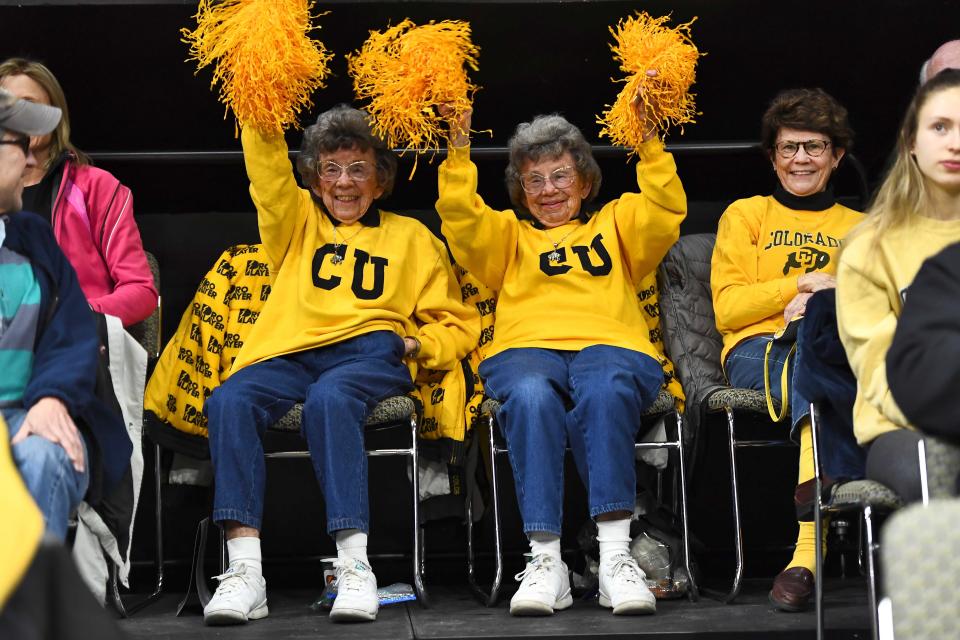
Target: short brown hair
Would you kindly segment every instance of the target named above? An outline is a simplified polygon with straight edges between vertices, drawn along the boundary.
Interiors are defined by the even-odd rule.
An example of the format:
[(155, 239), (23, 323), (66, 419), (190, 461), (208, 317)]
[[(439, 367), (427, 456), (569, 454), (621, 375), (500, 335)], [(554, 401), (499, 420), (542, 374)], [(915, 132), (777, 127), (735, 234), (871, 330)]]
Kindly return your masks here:
[(813, 131), (827, 136), (835, 149), (849, 150), (853, 144), (854, 133), (849, 123), (847, 110), (837, 100), (820, 88), (800, 88), (781, 91), (772, 101), (762, 118), (761, 133), (761, 143), (765, 152), (773, 151), (780, 129), (785, 128)]

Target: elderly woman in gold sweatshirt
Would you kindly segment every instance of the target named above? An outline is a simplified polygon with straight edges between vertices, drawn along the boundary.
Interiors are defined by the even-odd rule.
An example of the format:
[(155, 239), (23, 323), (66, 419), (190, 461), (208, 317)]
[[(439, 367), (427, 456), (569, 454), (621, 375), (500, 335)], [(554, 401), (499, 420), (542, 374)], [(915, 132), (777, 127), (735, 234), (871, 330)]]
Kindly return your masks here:
[(438, 207), (445, 235), (458, 262), (499, 295), (493, 346), (479, 369), (487, 394), (503, 403), (498, 418), (506, 436), (525, 532), (530, 540), (531, 556), (509, 610), (515, 615), (548, 615), (572, 605), (567, 571), (560, 554), (564, 451), (568, 432), (579, 431), (582, 437), (570, 439), (587, 471), (589, 510), (598, 523), (600, 551), (600, 604), (619, 614), (654, 613), (655, 600), (629, 550), (629, 525), (637, 491), (633, 447), (641, 413), (656, 397), (665, 377), (636, 298), (637, 285), (657, 264), (676, 239), (686, 211), (686, 198), (672, 158), (652, 129), (636, 150), (639, 193), (626, 193), (599, 208), (591, 205), (600, 188), (601, 173), (581, 132), (560, 115), (540, 116), (518, 126), (511, 141), (506, 180), (514, 210), (497, 211), (486, 205), (477, 193), (477, 169), (470, 159), (470, 115), (450, 123), (449, 157), (440, 167)]

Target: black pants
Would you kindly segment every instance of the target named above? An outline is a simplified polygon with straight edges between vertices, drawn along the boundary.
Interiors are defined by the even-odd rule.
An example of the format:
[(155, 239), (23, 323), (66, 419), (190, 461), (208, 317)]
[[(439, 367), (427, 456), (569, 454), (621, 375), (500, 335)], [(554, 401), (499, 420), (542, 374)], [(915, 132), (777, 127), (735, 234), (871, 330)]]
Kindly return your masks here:
[(67, 549), (60, 544), (44, 542), (39, 548), (25, 576), (0, 613), (0, 638), (23, 640), (120, 640), (125, 637), (109, 614), (98, 604), (81, 578)]

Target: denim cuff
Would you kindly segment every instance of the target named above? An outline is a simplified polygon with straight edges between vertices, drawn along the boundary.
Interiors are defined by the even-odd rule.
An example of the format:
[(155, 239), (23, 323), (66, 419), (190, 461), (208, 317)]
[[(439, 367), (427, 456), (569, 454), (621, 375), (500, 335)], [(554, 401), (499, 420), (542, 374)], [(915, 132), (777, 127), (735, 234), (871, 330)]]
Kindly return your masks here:
[(525, 534), (540, 532), (557, 535), (561, 535), (561, 527), (559, 523), (555, 523), (533, 522), (534, 523), (525, 524), (523, 530)]
[(214, 509), (212, 515), (214, 522), (219, 523), (228, 520), (237, 521), (242, 525), (260, 530), (262, 523), (262, 517), (250, 513), (245, 511), (234, 509), (224, 509)]
[(600, 515), (607, 513), (618, 511), (628, 511), (632, 514), (635, 508), (635, 499), (634, 500), (608, 503), (590, 507), (590, 517), (595, 518)]
[(333, 535), (337, 530), (350, 529), (357, 529), (365, 533), (369, 533), (369, 521), (360, 518), (346, 517), (340, 517), (327, 520), (327, 533)]

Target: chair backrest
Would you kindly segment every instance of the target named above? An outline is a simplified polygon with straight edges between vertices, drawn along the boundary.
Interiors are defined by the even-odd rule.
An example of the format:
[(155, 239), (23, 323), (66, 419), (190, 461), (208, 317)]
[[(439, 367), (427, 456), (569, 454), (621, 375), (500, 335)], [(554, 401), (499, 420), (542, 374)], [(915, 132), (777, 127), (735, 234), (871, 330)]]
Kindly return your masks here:
[(661, 319), (665, 349), (673, 363), (691, 408), (699, 407), (712, 392), (727, 386), (720, 359), (722, 340), (716, 328), (710, 284), (711, 257), (716, 238), (715, 234), (695, 234), (680, 237), (661, 262), (657, 273)]
[[(143, 346), (150, 358), (159, 358), (161, 346), (161, 299), (158, 294), (157, 305), (153, 312), (144, 320), (128, 327), (127, 331)], [(160, 287), (160, 270), (158, 261), (152, 253), (145, 251), (146, 258), (154, 281), (155, 287), (159, 295)]]
[(884, 527), (882, 537), (881, 557), (885, 590), (892, 603), (893, 627), (897, 640), (901, 640), (960, 637), (960, 526), (960, 500), (933, 500), (928, 506), (916, 504), (904, 508), (892, 515)]

